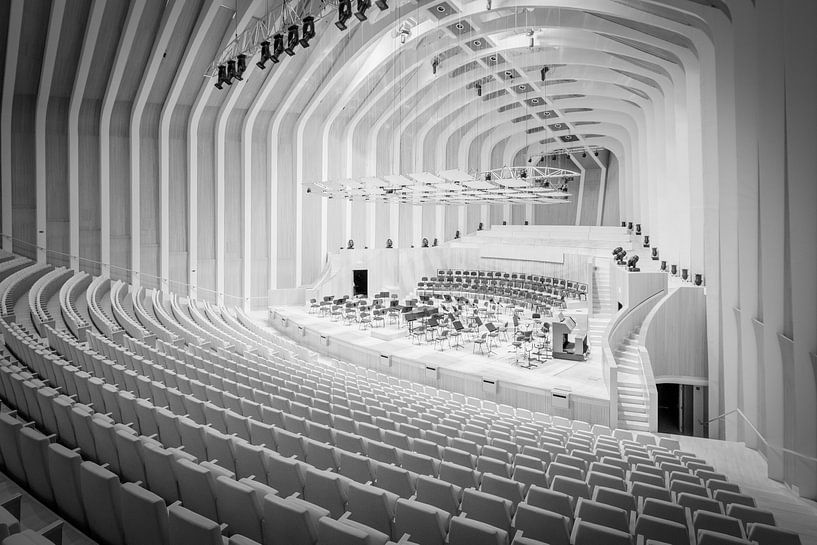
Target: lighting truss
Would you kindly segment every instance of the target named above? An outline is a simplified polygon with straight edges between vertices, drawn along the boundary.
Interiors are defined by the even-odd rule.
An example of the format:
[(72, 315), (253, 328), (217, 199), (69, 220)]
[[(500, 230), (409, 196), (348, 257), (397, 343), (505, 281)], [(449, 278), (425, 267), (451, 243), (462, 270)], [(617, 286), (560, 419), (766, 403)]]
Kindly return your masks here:
[(309, 16), (313, 17), (313, 23), (318, 21), (324, 17), (333, 14), (337, 4), (337, 0), (322, 0), (316, 13), (299, 13), (292, 7), (295, 3), (285, 2), (278, 5), (261, 18), (254, 17), (251, 23), (229, 43), (225, 47), (207, 68), (204, 77), (217, 77), (219, 65), (225, 65), (230, 60), (234, 60), (243, 53), (249, 61), (261, 48), (261, 44), (266, 41), (271, 41), (271, 37), (277, 33), (287, 34), (287, 29), (293, 25), (300, 25), (303, 19)]
[(443, 171), (435, 173), (421, 172), (404, 175), (391, 175), (304, 183), (307, 193), (324, 197), (363, 201), (379, 200), (392, 203), (461, 205), (471, 204), (562, 204), (571, 202), (568, 181), (580, 173), (564, 168), (544, 166), (504, 167), (481, 172), (470, 173), (457, 169)]

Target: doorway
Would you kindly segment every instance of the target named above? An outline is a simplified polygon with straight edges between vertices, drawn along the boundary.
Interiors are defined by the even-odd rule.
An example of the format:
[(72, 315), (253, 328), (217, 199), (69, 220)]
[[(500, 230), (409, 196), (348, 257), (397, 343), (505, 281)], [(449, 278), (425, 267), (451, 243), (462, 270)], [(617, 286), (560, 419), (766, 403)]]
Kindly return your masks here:
[(706, 428), (704, 424), (707, 420), (706, 387), (671, 383), (657, 384), (658, 400), (658, 432), (701, 437), (706, 437)]
[(360, 269), (356, 270), (353, 270), (353, 296), (363, 295), (364, 297), (368, 297), (368, 270), (364, 269)]

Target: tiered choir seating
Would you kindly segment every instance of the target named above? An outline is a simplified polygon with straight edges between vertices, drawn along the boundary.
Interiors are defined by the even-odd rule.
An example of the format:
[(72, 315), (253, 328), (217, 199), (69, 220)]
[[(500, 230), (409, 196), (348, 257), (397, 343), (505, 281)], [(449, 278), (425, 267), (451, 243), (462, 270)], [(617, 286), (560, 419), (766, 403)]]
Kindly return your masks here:
[(54, 295), (58, 293), (66, 281), (74, 275), (72, 270), (60, 267), (39, 278), (31, 287), (28, 293), (29, 306), (32, 322), (40, 336), (44, 336), (45, 332), (44, 325), (49, 325), (53, 327), (55, 324), (55, 319), (47, 308), (48, 302)]
[(587, 284), (561, 278), (520, 273), (511, 273), (496, 271), (439, 269), (435, 277), (424, 277), (417, 283), (417, 294), (440, 296), (447, 293), (466, 297), (470, 296), (509, 302), (530, 308), (558, 307), (565, 308), (565, 298), (586, 299), (588, 290)]
[(0, 283), (0, 316), (3, 320), (10, 321), (15, 321), (14, 311), (16, 303), (26, 294), (31, 287), (38, 279), (52, 270), (52, 266), (45, 264), (32, 264), (21, 269), (5, 277)]
[[(33, 333), (14, 323), (0, 325), (11, 356), (0, 361), (0, 397), (18, 411), (14, 434), (25, 428), (20, 418), (33, 420), (38, 433), (34, 450), (22, 439), (4, 445), (3, 455), (33, 451), (19, 461), (30, 485), (109, 543), (223, 543), (228, 535), (231, 543), (296, 544), (376, 543), (469, 544), (545, 543), (571, 545), (649, 541), (688, 545), (719, 543), (799, 543), (799, 537), (775, 527), (772, 513), (757, 509), (753, 499), (695, 455), (680, 451), (676, 441), (554, 417), (420, 385), (339, 361), (328, 361), (252, 322), (246, 314), (203, 304), (186, 304), (174, 297), (169, 305), (179, 331), (195, 323), (197, 330), (180, 335), (187, 340), (228, 326), (212, 345), (176, 344), (159, 339), (113, 338), (90, 329), (83, 340), (46, 326), (49, 351)], [(164, 304), (160, 295), (153, 294), (153, 307)], [(54, 433), (56, 442), (40, 439)]]
[(84, 338), (87, 330), (91, 326), (80, 314), (77, 305), (80, 295), (85, 292), (93, 278), (86, 272), (78, 272), (66, 281), (60, 289), (59, 295), (60, 301), (60, 309), (63, 319), (71, 332), (76, 338)]

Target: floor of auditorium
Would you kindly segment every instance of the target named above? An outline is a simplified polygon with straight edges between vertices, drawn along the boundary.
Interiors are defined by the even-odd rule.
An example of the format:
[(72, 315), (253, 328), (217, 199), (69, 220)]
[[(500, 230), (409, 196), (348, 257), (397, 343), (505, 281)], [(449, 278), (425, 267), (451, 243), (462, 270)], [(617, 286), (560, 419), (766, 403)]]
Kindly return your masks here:
[[(282, 306), (275, 309), (295, 323), (330, 338), (341, 338), (346, 342), (359, 347), (437, 367), (472, 375), (485, 377), (530, 388), (558, 388), (569, 389), (571, 393), (593, 398), (609, 400), (609, 393), (602, 377), (601, 351), (596, 347), (591, 347), (589, 358), (585, 361), (575, 361), (560, 359), (550, 359), (534, 368), (528, 369), (516, 364), (516, 355), (510, 342), (502, 341), (494, 347), (492, 354), (481, 354), (478, 347), (475, 354), (472, 342), (464, 340), (462, 348), (449, 348), (446, 343), (444, 351), (434, 347), (430, 341), (417, 345), (407, 335), (387, 340), (377, 336), (389, 337), (399, 334), (406, 335), (406, 327), (387, 324), (383, 327), (361, 330), (357, 324), (347, 325), (316, 314), (310, 314), (304, 306)], [(255, 314), (259, 321), (266, 323), (266, 316)]]

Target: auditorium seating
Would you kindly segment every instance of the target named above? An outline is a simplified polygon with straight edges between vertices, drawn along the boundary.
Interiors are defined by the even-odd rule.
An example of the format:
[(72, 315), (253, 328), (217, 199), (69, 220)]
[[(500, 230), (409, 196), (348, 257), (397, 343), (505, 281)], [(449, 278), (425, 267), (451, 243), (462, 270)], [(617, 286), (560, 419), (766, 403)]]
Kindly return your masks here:
[[(700, 532), (774, 535), (773, 518), (749, 505), (751, 498), (716, 483), (714, 491), (681, 474), (703, 479), (711, 470), (679, 450), (677, 443), (648, 434), (629, 434), (423, 386), (340, 361), (327, 362), (299, 345), (253, 323), (246, 314), (155, 292), (145, 297), (144, 310), (177, 339), (135, 338), (115, 323), (117, 316), (97, 316), (103, 330), (88, 326), (84, 339), (44, 324), (49, 351), (35, 334), (15, 322), (0, 324), (11, 356), (0, 362), (0, 398), (18, 411), (3, 433), (27, 436), (2, 445), (4, 470), (21, 474), (39, 497), (50, 494), (58, 508), (113, 543), (217, 542), (221, 530), (236, 543), (384, 543), (388, 540), (421, 543), (509, 543), (520, 529), (526, 540), (577, 544), (597, 542), (603, 534), (616, 543), (637, 538), (693, 543)], [(78, 503), (69, 483), (50, 478), (59, 471), (97, 494)], [(694, 502), (682, 504), (693, 496), (721, 507), (716, 516)], [(126, 531), (140, 520), (153, 524), (150, 531)], [(93, 291), (94, 313), (101, 313), (99, 281)], [(140, 518), (126, 521), (122, 516), (125, 505)], [(42, 441), (54, 433), (56, 444)], [(677, 508), (686, 514), (678, 523)]]

